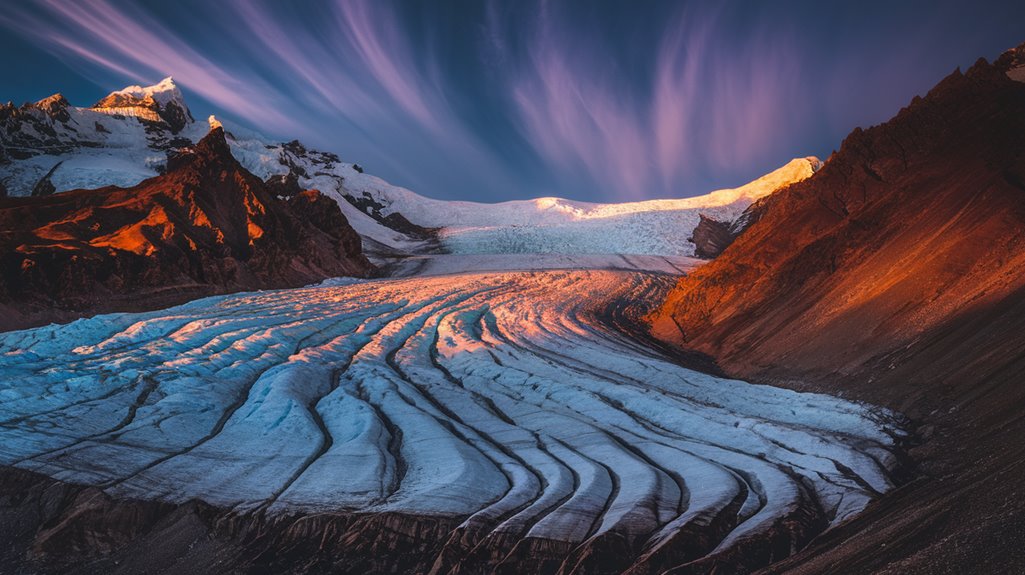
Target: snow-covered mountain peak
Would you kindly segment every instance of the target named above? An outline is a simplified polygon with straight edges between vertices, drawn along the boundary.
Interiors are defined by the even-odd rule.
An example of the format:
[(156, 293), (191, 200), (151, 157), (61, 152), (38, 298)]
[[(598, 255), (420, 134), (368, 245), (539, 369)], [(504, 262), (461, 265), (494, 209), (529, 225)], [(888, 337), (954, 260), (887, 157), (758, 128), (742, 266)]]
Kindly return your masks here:
[(70, 117), (68, 110), (70, 105), (66, 98), (60, 93), (57, 93), (37, 101), (33, 106), (54, 120), (61, 122), (67, 122)]
[(168, 76), (156, 84), (148, 86), (132, 85), (111, 93), (108, 97), (118, 95), (129, 96), (141, 100), (149, 97), (161, 105), (165, 105), (173, 101), (185, 108), (184, 99), (180, 90), (174, 82), (173, 77)]
[(1003, 53), (998, 60), (994, 63), (1003, 69), (1008, 77), (1018, 82), (1025, 82), (1025, 43), (1022, 44)]
[(103, 113), (137, 117), (147, 121), (158, 122), (162, 121), (167, 123), (175, 134), (194, 121), (180, 90), (170, 76), (158, 83), (150, 86), (133, 85), (111, 93), (92, 106), (92, 110)]
[(700, 197), (708, 207), (725, 205), (744, 200), (752, 202), (762, 198), (792, 183), (804, 180), (816, 172), (824, 163), (816, 157), (810, 156), (802, 158), (796, 158), (781, 167), (737, 188), (731, 189), (719, 190)]
[(66, 98), (59, 92), (35, 102), (35, 106), (41, 108), (50, 108), (56, 106), (68, 107), (69, 103)]

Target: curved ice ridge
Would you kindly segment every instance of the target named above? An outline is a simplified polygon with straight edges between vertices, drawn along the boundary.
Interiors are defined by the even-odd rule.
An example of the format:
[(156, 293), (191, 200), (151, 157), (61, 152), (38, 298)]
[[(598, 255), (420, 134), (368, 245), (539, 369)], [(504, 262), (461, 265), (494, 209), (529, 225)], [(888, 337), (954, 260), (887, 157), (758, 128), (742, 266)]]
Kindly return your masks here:
[(159, 312), (105, 316), (0, 336), (0, 462), (72, 482), (100, 485), (111, 494), (174, 501), (196, 498), (243, 512), (390, 511), (418, 515), (466, 517), (463, 526), (496, 536), (547, 539), (575, 545), (613, 532), (653, 553), (680, 532), (714, 524), (711, 548), (721, 551), (800, 512), (814, 514), (824, 527), (849, 517), (892, 486), (887, 472), (895, 465), (894, 440), (901, 433), (888, 412), (824, 395), (801, 393), (709, 376), (683, 367), (614, 327), (640, 311), (628, 302), (654, 301), (669, 287), (669, 276), (613, 271), (562, 271), (463, 275), (368, 282), (210, 298)]

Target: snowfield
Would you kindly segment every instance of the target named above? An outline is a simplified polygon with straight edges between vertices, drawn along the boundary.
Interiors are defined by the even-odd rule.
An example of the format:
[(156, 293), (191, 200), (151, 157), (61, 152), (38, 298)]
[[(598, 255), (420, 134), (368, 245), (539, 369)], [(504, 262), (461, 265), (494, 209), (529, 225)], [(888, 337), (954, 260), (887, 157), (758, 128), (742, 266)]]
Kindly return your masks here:
[[(569, 256), (619, 255), (679, 258), (694, 256), (694, 245), (689, 239), (702, 214), (724, 222), (733, 222), (754, 202), (790, 184), (809, 178), (822, 164), (816, 157), (794, 159), (782, 167), (738, 188), (721, 190), (690, 198), (606, 204), (589, 203), (550, 197), (497, 203), (435, 200), (391, 184), (329, 154), (271, 143), (255, 132), (231, 126), (229, 140), (234, 156), (249, 170), (263, 179), (292, 171), (302, 174), (298, 179), (300, 186), (319, 190), (338, 202), (353, 228), (364, 237), (364, 247), (372, 257), (380, 254), (380, 248), (405, 255), (441, 251), (452, 254), (539, 254)], [(437, 230), (438, 245), (411, 237), (390, 228), (352, 204), (348, 198), (370, 203), (382, 217), (398, 213), (416, 225)]]
[(472, 272), (491, 272), (590, 269), (644, 271), (678, 275), (688, 273), (706, 261), (687, 256), (661, 256), (614, 254), (561, 254), (555, 253), (537, 254), (506, 253), (502, 254), (442, 254), (410, 256), (396, 259), (382, 268), (384, 274), (390, 277), (430, 276)]
[[(788, 185), (809, 178), (822, 164), (816, 157), (796, 159), (760, 178), (738, 188), (721, 190), (690, 198), (606, 204), (589, 203), (550, 197), (490, 204), (472, 202), (435, 200), (387, 183), (374, 176), (353, 171), (344, 173), (344, 188), (349, 196), (368, 199), (382, 206), (381, 214), (400, 213), (414, 223), (427, 228), (440, 228), (440, 242), (447, 252), (458, 254), (498, 254), (521, 253), (560, 254), (614, 254), (672, 256), (694, 256), (694, 247), (690, 237), (702, 214), (723, 222), (733, 222), (754, 202)], [(325, 182), (310, 181), (314, 186), (329, 187)]]
[(550, 271), (465, 274), (397, 280), (330, 282), (321, 287), (214, 297), (159, 312), (111, 315), (0, 335), (0, 462), (65, 480), (101, 486), (110, 494), (180, 502), (195, 498), (242, 512), (385, 512), (462, 518), (464, 528), (484, 529), (492, 537), (542, 538), (577, 545), (609, 533), (645, 543), (639, 562), (658, 555), (678, 534), (700, 532), (712, 539), (712, 555), (768, 533), (782, 521), (811, 517), (818, 530), (848, 518), (890, 487), (895, 438), (902, 434), (889, 412), (828, 396), (802, 393), (709, 376), (686, 368), (617, 328), (642, 311), (629, 302), (658, 301), (673, 281), (669, 275), (618, 271)]

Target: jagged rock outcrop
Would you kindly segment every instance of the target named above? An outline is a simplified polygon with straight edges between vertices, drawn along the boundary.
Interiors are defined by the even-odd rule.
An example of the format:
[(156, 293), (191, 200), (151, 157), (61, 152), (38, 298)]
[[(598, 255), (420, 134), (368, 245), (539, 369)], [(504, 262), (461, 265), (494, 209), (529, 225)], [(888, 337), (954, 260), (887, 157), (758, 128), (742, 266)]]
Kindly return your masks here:
[(695, 227), (689, 240), (695, 244), (695, 256), (700, 258), (709, 259), (716, 257), (735, 239), (729, 222), (722, 222), (709, 217), (703, 214), (699, 214), (699, 223)]
[(1008, 77), (1019, 82), (1025, 82), (1025, 43), (1015, 48), (1009, 50), (1002, 54), (993, 64), (1000, 69), (1004, 70)]
[(66, 98), (62, 94), (57, 93), (36, 103), (36, 107), (48, 116), (58, 122), (70, 122), (71, 116), (68, 110), (70, 105)]
[(358, 197), (351, 193), (344, 194), (344, 198), (351, 204), (386, 227), (419, 239), (430, 240), (435, 238), (438, 230), (417, 225), (409, 221), (405, 216), (398, 212), (384, 213), (386, 206), (374, 200), (371, 195), (365, 192)]
[(761, 198), (750, 205), (734, 221), (721, 221), (699, 213), (700, 220), (689, 239), (695, 246), (695, 256), (699, 258), (710, 259), (717, 257), (735, 241), (737, 237), (752, 225), (761, 219), (766, 210), (767, 198)]
[(49, 196), (56, 192), (56, 188), (51, 180), (55, 171), (60, 167), (63, 162), (57, 162), (35, 185), (32, 190), (31, 196), (36, 197)]
[(164, 305), (200, 295), (247, 289), (297, 286), (339, 275), (367, 276), (373, 269), (360, 251), (360, 240), (334, 202), (311, 190), (285, 201), (276, 199), (261, 181), (243, 168), (232, 156), (221, 129), (216, 129), (194, 147), (181, 152), (168, 174), (144, 181), (136, 187), (73, 191), (46, 197), (6, 199), (0, 206), (0, 268), (0, 295), (7, 327), (31, 322), (34, 312), (73, 315), (99, 310), (139, 307), (145, 293), (145, 307)]
[(20, 160), (44, 153), (55, 154), (65, 153), (81, 146), (95, 147), (98, 143), (92, 139), (77, 133), (67, 100), (59, 93), (34, 103), (26, 103), (19, 107), (10, 102), (0, 105), (0, 147), (5, 158)]
[(838, 571), (903, 573), (946, 571), (1019, 572), (1025, 565), (1019, 543), (1025, 536), (1025, 497), (1020, 486), (1000, 479), (1025, 474), (1025, 426), (1020, 414), (1025, 398), (1020, 376), (1025, 365), (1025, 203), (1025, 86), (1013, 77), (1024, 45), (991, 65), (981, 60), (965, 73), (955, 72), (884, 125), (853, 132), (815, 176), (765, 199), (765, 214), (716, 260), (681, 279), (660, 310), (649, 318), (655, 334), (671, 344), (712, 355), (729, 374), (756, 380), (842, 394), (904, 410), (919, 422), (925, 443), (914, 452), (922, 461), (924, 479), (818, 542), (813, 549), (786, 566), (801, 574)]
[(273, 175), (266, 179), (265, 184), (270, 192), (277, 197), (287, 199), (291, 198), (298, 195), (303, 191), (299, 183), (298, 178), (294, 173), (290, 172), (286, 174)]

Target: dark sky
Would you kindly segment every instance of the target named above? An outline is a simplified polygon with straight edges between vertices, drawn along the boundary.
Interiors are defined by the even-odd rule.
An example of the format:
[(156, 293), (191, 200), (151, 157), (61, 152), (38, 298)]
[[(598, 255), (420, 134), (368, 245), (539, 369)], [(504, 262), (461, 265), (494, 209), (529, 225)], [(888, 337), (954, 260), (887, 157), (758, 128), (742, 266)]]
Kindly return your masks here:
[(0, 51), (6, 56), (0, 98), (17, 102), (36, 100), (60, 90), (76, 105), (89, 105), (113, 89), (174, 76), (198, 119), (213, 113), (282, 139), (296, 138), (364, 165), (370, 172), (434, 198), (492, 201), (553, 195), (595, 201), (691, 196), (743, 183), (802, 155), (826, 157), (852, 128), (881, 122), (957, 67), (966, 68), (981, 56), (991, 59), (1025, 39), (1025, 2), (785, 1), (746, 2), (624, 1), (416, 1), (262, 2), (53, 0), (6, 2), (0, 13)]

